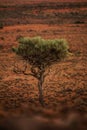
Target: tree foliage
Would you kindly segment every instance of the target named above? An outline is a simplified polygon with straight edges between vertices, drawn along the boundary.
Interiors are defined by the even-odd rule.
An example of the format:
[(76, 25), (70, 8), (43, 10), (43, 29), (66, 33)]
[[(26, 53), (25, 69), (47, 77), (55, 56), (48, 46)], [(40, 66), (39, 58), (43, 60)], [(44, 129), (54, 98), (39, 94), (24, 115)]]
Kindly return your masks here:
[(63, 39), (56, 39), (52, 40), (48, 39), (48, 40), (43, 39), (40, 37), (28, 38), (30, 37), (23, 37), (25, 38), (21, 38), (19, 39), (19, 43), (20, 43), (18, 47), (14, 49), (17, 54), (21, 56), (26, 60), (28, 60), (28, 62), (32, 65), (36, 67), (46, 67), (58, 61), (59, 61), (67, 56), (68, 52), (68, 47), (67, 42)]

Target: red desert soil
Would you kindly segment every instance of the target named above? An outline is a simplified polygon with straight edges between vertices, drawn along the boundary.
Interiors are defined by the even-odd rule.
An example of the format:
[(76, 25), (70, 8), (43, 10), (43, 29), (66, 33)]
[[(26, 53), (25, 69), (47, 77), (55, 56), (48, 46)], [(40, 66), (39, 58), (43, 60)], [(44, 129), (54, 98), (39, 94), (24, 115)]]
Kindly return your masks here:
[[(28, 129), (30, 128), (34, 129), (30, 126), (33, 122), (35, 130), (40, 126), (44, 129), (44, 125), (49, 128), (53, 127), (52, 128), (56, 130), (57, 130), (63, 126), (64, 130), (67, 129), (71, 128), (72, 124), (73, 122), (77, 122), (78, 120), (78, 128), (79, 130), (84, 128), (84, 130), (86, 129), (87, 114), (87, 66), (86, 68), (87, 62), (87, 42), (86, 25), (83, 24), (79, 25), (72, 24), (56, 26), (50, 25), (52, 26), (46, 25), (37, 25), (33, 24), (35, 25), (24, 25), (16, 26), (4, 27), (4, 29), (0, 30), (0, 45), (2, 45), (2, 49), (0, 51), (0, 105), (1, 109), (0, 112), (0, 116), (1, 118), (10, 116), (15, 117), (19, 115), (19, 118), (14, 119), (14, 121), (12, 117), (13, 122), (13, 126), (20, 127), (23, 120), (23, 125), (28, 127)], [(37, 82), (33, 77), (29, 76), (19, 75), (13, 72), (15, 62), (21, 69), (23, 66), (23, 61), (21, 61), (17, 55), (12, 52), (12, 47), (18, 45), (17, 39), (21, 36), (38, 36), (38, 35), (43, 37), (44, 38), (63, 38), (67, 39), (72, 55), (68, 57), (65, 61), (61, 61), (60, 63), (53, 65), (50, 68), (51, 70), (46, 78), (45, 82), (43, 86), (44, 98), (45, 104), (45, 108), (42, 108), (38, 101), (38, 95)], [(7, 130), (8, 122), (8, 117), (6, 121), (7, 125), (5, 125), (1, 122), (6, 128)], [(20, 117), (21, 112), (23, 114), (24, 112), (25, 116), (26, 117)], [(83, 113), (80, 117), (76, 112), (81, 113), (79, 114)], [(33, 115), (35, 114), (37, 116), (32, 117), (32, 113)], [(70, 114), (66, 116), (67, 113), (71, 113), (72, 114)], [(26, 115), (30, 115), (27, 119)], [(83, 120), (86, 124), (82, 124)], [(19, 122), (19, 126), (18, 124), (17, 122)], [(20, 130), (22, 130), (21, 127)], [(4, 107), (4, 112), (3, 110)], [(38, 116), (41, 115), (43, 116)], [(52, 126), (51, 124), (52, 121)]]
[(29, 3), (27, 4), (31, 3), (44, 2), (87, 2), (86, 0), (60, 0), (62, 1), (58, 0), (2, 0), (4, 1), (0, 0), (0, 3), (3, 4), (3, 3), (8, 4), (12, 4), (10, 5), (17, 4), (24, 4)]
[[(87, 60), (87, 15), (86, 17), (87, 11), (87, 7), (80, 7), (78, 10), (75, 6), (75, 10), (72, 8), (65, 8), (63, 11), (63, 8), (57, 10), (51, 7), (45, 9), (41, 8), (40, 16), (38, 11), (39, 5), (36, 10), (33, 6), (31, 12), (25, 8), (18, 7), (16, 6), (12, 7), (8, 7), (4, 8), (0, 6), (2, 12), (0, 18), (1, 22), (5, 25), (3, 29), (0, 29), (0, 116), (5, 117), (3, 116), (8, 116), (8, 113), (3, 112), (2, 109), (11, 113), (16, 116), (20, 113), (26, 113), (30, 115), (34, 113), (44, 115), (48, 117), (57, 117), (69, 112), (77, 112), (82, 113), (87, 117)], [(66, 59), (56, 64), (51, 66), (50, 69), (51, 70), (45, 80), (43, 87), (44, 96), (45, 108), (42, 108), (38, 100), (38, 95), (37, 80), (30, 76), (25, 76), (21, 74), (17, 74), (13, 71), (15, 64), (22, 68), (23, 68), (24, 62), (12, 51), (12, 47), (18, 45), (17, 39), (21, 36), (32, 37), (36, 36), (40, 36), (47, 39), (59, 38), (63, 38), (67, 40), (69, 45), (69, 49), (72, 54)], [(9, 4), (7, 5), (13, 4), (23, 3), (27, 4), (28, 0), (16, 0), (13, 2), (10, 0), (0, 0), (0, 4)], [(62, 0), (61, 2), (68, 2), (66, 1), (72, 2), (69, 0), (65, 0), (67, 1)], [(62, 14), (59, 16), (54, 14), (56, 13), (54, 12)], [(84, 0), (84, 1), (78, 0), (81, 2), (87, 2)], [(63, 23), (58, 23), (58, 20)], [(31, 15), (33, 11), (33, 16)], [(19, 11), (19, 14), (16, 12)], [(3, 15), (4, 13), (4, 17), (2, 17)], [(41, 2), (40, 0), (37, 1)], [(77, 1), (73, 0), (74, 2)], [(21, 16), (24, 15), (24, 17)], [(6, 13), (5, 11), (6, 8)], [(40, 119), (43, 120), (45, 119)]]
[(17, 39), (19, 36), (41, 36), (44, 38), (63, 38), (67, 39), (70, 49), (70, 51), (74, 54), (65, 60), (55, 65), (51, 66), (51, 71), (47, 77), (43, 86), (44, 96), (45, 103), (47, 108), (56, 109), (56, 111), (59, 111), (63, 106), (67, 106), (69, 108), (77, 110), (80, 110), (84, 112), (87, 111), (86, 106), (87, 108), (87, 89), (86, 85), (87, 75), (87, 70), (86, 66), (87, 62), (86, 58), (87, 58), (86, 50), (87, 44), (86, 40), (87, 40), (86, 30), (86, 26), (81, 24), (82, 25), (63, 25), (57, 26), (41, 25), (37, 25), (33, 24), (35, 25), (28, 25), (14, 26), (6, 27), (0, 31), (0, 43), (3, 47), (1, 51), (0, 52), (0, 103), (1, 105), (10, 109), (12, 108), (13, 109), (17, 107), (20, 107), (20, 104), (25, 103), (29, 104), (30, 106), (34, 105), (38, 107), (40, 107), (38, 100), (38, 97), (37, 82), (33, 77), (29, 77), (22, 75), (18, 75), (13, 72), (14, 64), (15, 63), (19, 64), (19, 66), (23, 67), (22, 62), (23, 61), (19, 60), (18, 56), (13, 53), (11, 49), (12, 47), (17, 45), (18, 44)]

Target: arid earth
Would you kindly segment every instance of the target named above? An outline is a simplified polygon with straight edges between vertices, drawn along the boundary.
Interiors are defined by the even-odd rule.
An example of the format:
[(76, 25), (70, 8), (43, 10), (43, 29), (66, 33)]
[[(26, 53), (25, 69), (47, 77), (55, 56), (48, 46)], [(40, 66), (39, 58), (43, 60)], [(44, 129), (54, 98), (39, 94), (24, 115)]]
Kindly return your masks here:
[[(36, 115), (31, 122), (41, 122), (38, 120), (41, 120), (43, 124), (54, 121), (54, 125), (60, 123), (57, 127), (62, 126), (61, 121), (66, 123), (70, 119), (72, 124), (73, 119), (78, 120), (81, 118), (78, 129), (86, 129), (87, 127), (86, 120), (87, 122), (87, 62), (87, 4), (86, 0), (82, 1), (81, 0), (77, 1), (73, 0), (71, 3), (69, 0), (59, 2), (59, 0), (53, 2), (52, 0), (48, 1), (43, 1), (38, 0), (37, 2), (33, 1), (27, 1), (29, 0), (18, 2), (20, 1), (16, 0), (13, 2), (4, 0), (2, 1), (0, 0), (0, 23), (3, 23), (3, 28), (0, 29), (0, 109), (0, 119), (3, 119), (5, 117), (16, 117), (21, 115), (21, 114), (29, 116)], [(44, 100), (45, 104), (45, 108), (42, 108), (38, 100), (38, 95), (37, 80), (30, 76), (26, 76), (22, 74), (16, 74), (14, 71), (15, 65), (22, 69), (24, 64), (24, 62), (12, 51), (12, 47), (18, 45), (18, 39), (22, 36), (30, 36), (28, 37), (40, 36), (47, 39), (61, 38), (66, 39), (69, 45), (69, 50), (71, 54), (68, 58), (54, 65), (50, 66), (50, 71), (46, 78), (43, 86)], [(67, 125), (63, 130), (72, 128)], [(53, 126), (49, 129), (58, 129)], [(25, 116), (25, 122), (27, 120)], [(75, 115), (74, 118), (73, 117), (72, 115)], [(26, 128), (22, 130), (27, 130)], [(62, 118), (62, 120), (59, 119)], [(83, 118), (83, 123), (82, 121)]]

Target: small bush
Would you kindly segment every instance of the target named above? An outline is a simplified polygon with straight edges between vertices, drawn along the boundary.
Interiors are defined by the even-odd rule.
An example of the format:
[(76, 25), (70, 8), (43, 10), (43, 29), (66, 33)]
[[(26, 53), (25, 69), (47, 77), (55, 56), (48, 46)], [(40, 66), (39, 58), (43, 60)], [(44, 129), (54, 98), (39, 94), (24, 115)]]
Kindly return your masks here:
[(1, 43), (0, 45), (0, 50), (4, 49), (3, 48), (3, 45)]
[(75, 24), (84, 24), (84, 21), (75, 21)]
[(0, 23), (0, 29), (3, 29), (3, 23)]
[(0, 37), (1, 40), (4, 40), (4, 37)]

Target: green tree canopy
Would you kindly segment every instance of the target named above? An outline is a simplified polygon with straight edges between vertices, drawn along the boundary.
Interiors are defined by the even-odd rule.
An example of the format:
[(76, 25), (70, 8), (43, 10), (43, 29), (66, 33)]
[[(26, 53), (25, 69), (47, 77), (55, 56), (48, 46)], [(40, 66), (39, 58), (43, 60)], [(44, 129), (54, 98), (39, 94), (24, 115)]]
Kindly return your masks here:
[(47, 40), (43, 39), (40, 37), (28, 38), (30, 37), (23, 37), (25, 38), (20, 38), (19, 41), (20, 44), (19, 45), (17, 48), (15, 48), (16, 53), (21, 56), (26, 60), (28, 60), (28, 62), (32, 65), (36, 67), (46, 67), (58, 61), (59, 61), (67, 56), (68, 52), (68, 45), (66, 41), (67, 40), (61, 39), (56, 39), (52, 40), (48, 39)]

